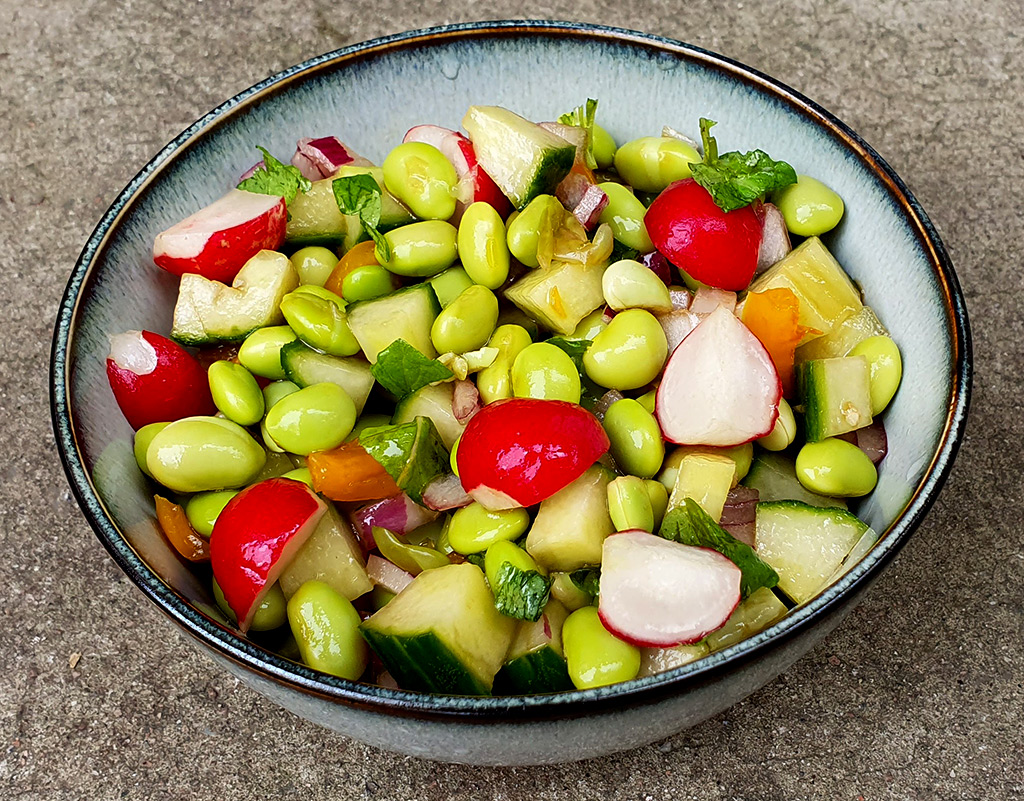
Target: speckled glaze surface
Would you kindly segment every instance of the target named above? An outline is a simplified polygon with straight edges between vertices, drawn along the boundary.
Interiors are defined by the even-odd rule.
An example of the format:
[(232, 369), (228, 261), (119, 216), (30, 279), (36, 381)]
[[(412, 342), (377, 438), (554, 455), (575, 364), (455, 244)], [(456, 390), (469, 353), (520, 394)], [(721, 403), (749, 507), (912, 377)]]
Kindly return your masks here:
[[(55, 431), (72, 488), (100, 539), (123, 570), (196, 644), (247, 683), (297, 714), (370, 743), (431, 759), (487, 764), (525, 764), (583, 759), (653, 741), (715, 714), (775, 677), (834, 627), (916, 527), (942, 484), (962, 436), (970, 385), (970, 344), (965, 307), (948, 258), (922, 210), (893, 172), (846, 127), (790, 89), (720, 57), (674, 42), (627, 31), (571, 24), (515, 22), (446, 27), (381, 39), (327, 54), (258, 84), (202, 118), (171, 143), (124, 189), (90, 238), (70, 280), (56, 325), (52, 367), (52, 401)], [(290, 153), (298, 136), (335, 134), (378, 163), (411, 125), (429, 122), (457, 128), (468, 104), (504, 104), (532, 119), (551, 119), (589, 97), (600, 98), (599, 120), (619, 141), (659, 131), (663, 123), (694, 134), (699, 115), (715, 119), (722, 150), (761, 147), (834, 187), (846, 201), (846, 217), (826, 242), (865, 294), (904, 352), (904, 382), (886, 416), (890, 447), (876, 491), (858, 513), (884, 536), (874, 550), (841, 581), (764, 633), (703, 660), (661, 675), (598, 690), (525, 698), (472, 698), (423, 695), (360, 685), (306, 670), (243, 639), (220, 617), (205, 588), (172, 554), (152, 521), (151, 494), (131, 455), (131, 433), (107, 387), (103, 364), (110, 334), (133, 328), (168, 330), (177, 280), (154, 267), (149, 254), (154, 234), (224, 193), (254, 160), (257, 143), (276, 153)]]

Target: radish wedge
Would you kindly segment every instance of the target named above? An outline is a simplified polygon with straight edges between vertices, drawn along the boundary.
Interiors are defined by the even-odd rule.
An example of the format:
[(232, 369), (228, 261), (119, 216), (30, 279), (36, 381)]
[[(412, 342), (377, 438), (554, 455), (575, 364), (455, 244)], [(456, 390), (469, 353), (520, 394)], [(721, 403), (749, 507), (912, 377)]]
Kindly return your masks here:
[(718, 307), (688, 334), (672, 353), (664, 372), (657, 396), (656, 415), (666, 440), (679, 444), (730, 447), (760, 438), (771, 431), (777, 418), (782, 388), (777, 372), (767, 352), (757, 338), (726, 308)]
[(709, 549), (679, 544), (640, 530), (629, 530), (608, 537), (604, 542), (601, 566), (599, 614), (604, 626), (619, 638), (637, 646), (663, 648), (696, 642), (725, 623), (740, 601), (741, 570), (721, 553)]
[(260, 194), (234, 189), (220, 199), (157, 235), (153, 247), (153, 259), (158, 266), (176, 275), (195, 273), (209, 279), (229, 284), (245, 263), (262, 249), (277, 250), (284, 241), (287, 223), (287, 211), (284, 199), (280, 196)]

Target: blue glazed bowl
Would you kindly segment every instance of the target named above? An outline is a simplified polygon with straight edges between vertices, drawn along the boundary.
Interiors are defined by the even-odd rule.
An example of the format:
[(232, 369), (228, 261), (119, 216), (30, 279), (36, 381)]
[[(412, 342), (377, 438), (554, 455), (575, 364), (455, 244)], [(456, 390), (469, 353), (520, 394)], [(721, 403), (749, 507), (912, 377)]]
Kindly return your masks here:
[[(309, 720), (375, 745), (436, 760), (484, 764), (536, 764), (582, 759), (638, 746), (670, 735), (726, 708), (778, 675), (837, 625), (917, 527), (948, 474), (964, 429), (971, 373), (970, 339), (964, 301), (947, 254), (927, 217), (898, 176), (844, 124), (793, 90), (733, 61), (674, 41), (623, 30), (577, 24), (519, 21), (443, 27), (380, 39), (315, 58), (260, 83), (198, 120), (159, 153), (124, 189), (91, 235), (69, 281), (56, 325), (52, 356), (52, 410), (56, 436), (72, 489), (101, 542), (136, 585), (207, 654), (256, 690)], [(243, 638), (220, 616), (206, 588), (175, 557), (153, 523), (151, 494), (132, 457), (131, 433), (107, 386), (103, 364), (110, 334), (129, 329), (169, 330), (177, 279), (153, 266), (149, 252), (155, 233), (223, 194), (253, 158), (255, 144), (286, 154), (299, 136), (335, 134), (377, 163), (410, 126), (428, 121), (456, 129), (468, 104), (501, 104), (534, 119), (551, 119), (589, 97), (600, 98), (600, 121), (619, 141), (660, 131), (663, 124), (691, 131), (700, 115), (718, 120), (721, 150), (761, 147), (835, 188), (846, 202), (846, 217), (827, 242), (903, 349), (904, 384), (885, 416), (890, 448), (877, 489), (858, 512), (883, 538), (839, 583), (757, 636), (671, 672), (600, 689), (527, 698), (439, 696), (383, 689), (334, 678), (292, 663)]]

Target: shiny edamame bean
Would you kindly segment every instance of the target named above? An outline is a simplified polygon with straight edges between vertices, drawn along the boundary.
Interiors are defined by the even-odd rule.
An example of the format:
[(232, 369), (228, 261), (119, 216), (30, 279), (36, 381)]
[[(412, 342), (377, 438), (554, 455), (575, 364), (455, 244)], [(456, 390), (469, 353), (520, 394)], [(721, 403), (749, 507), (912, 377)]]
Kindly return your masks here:
[(360, 615), (349, 600), (324, 583), (316, 580), (305, 582), (287, 603), (287, 618), (305, 664), (317, 670), (351, 680), (357, 680), (366, 669), (369, 657), (368, 648), (359, 631)]
[(532, 557), (524, 550), (510, 541), (500, 541), (493, 544), (487, 549), (484, 559), (484, 568), (487, 579), (492, 591), (496, 591), (500, 572), (505, 563), (511, 563), (513, 567), (525, 572), (534, 572), (543, 573)]
[(482, 285), (473, 285), (463, 291), (460, 295), (438, 314), (431, 327), (431, 340), (438, 353), (465, 353), (484, 346), (493, 334), (499, 313), (498, 300), (492, 291)]
[(571, 613), (564, 622), (562, 632), (563, 648), (570, 677), (576, 689), (585, 689), (613, 684), (633, 679), (638, 675), (641, 661), (641, 653), (639, 649), (617, 638), (604, 627), (600, 620), (597, 608), (586, 606)]
[(663, 367), (668, 354), (665, 333), (657, 319), (646, 310), (630, 309), (617, 314), (603, 331), (598, 334), (583, 356), (583, 362), (587, 375), (598, 384), (609, 389), (627, 390), (642, 387), (655, 379)]
[(306, 467), (300, 467), (282, 474), (280, 477), (286, 478), (304, 483), (312, 489), (314, 489), (310, 470)]
[(767, 450), (774, 451), (783, 451), (796, 439), (797, 427), (794, 414), (790, 405), (784, 398), (780, 398), (778, 416), (772, 431), (767, 435), (757, 440), (758, 444)]
[(598, 308), (582, 319), (573, 332), (567, 339), (574, 340), (584, 340), (591, 341), (602, 331), (606, 328), (607, 324), (604, 318), (604, 308)]
[(653, 505), (644, 479), (633, 476), (622, 476), (609, 483), (607, 489), (609, 513), (616, 531), (639, 529), (653, 533), (655, 523)]
[(530, 519), (526, 510), (521, 508), (498, 511), (488, 510), (476, 501), (459, 509), (451, 516), (447, 532), (448, 543), (453, 550), (463, 555), (467, 555), (484, 551), (494, 543), (503, 540), (511, 541), (519, 538), (529, 527)]
[(799, 481), (807, 490), (822, 495), (834, 497), (858, 497), (871, 493), (877, 482), (877, 470), (866, 454), (853, 444), (832, 437), (817, 442), (805, 444), (798, 453), (796, 459), (796, 473)]
[(298, 340), (295, 333), (288, 325), (265, 327), (254, 331), (243, 342), (238, 353), (238, 360), (244, 367), (257, 376), (273, 380), (279, 380), (287, 378), (281, 363), (280, 351), (285, 345)]
[[(278, 628), (287, 622), (287, 602), (279, 584), (275, 583), (266, 593), (252, 619), (249, 630), (257, 632), (271, 631)], [(237, 623), (237, 618), (234, 612), (229, 606), (217, 581), (212, 579), (212, 588), (215, 602), (225, 616), (231, 621)]]
[(637, 261), (625, 259), (615, 262), (606, 269), (602, 278), (602, 293), (608, 306), (617, 311), (633, 308), (641, 308), (656, 312), (670, 312), (673, 306), (668, 288), (653, 271)]
[(263, 393), (265, 404), (265, 409), (268, 411), (279, 401), (285, 397), (298, 391), (301, 388), (296, 384), (287, 380), (282, 380), (269, 383), (263, 389)]
[(637, 398), (637, 402), (648, 412), (653, 415), (655, 412), (656, 404), (657, 390), (653, 389)]
[(572, 580), (569, 573), (563, 572), (555, 572), (551, 574), (552, 579), (551, 596), (570, 611), (592, 605), (594, 599), (588, 594), (579, 588)]
[(539, 266), (537, 251), (540, 235), (543, 230), (553, 230), (566, 212), (560, 201), (552, 195), (542, 194), (534, 198), (514, 219), (510, 218), (507, 228), (507, 246), (512, 255), (525, 266), (535, 268)]
[(208, 373), (208, 381), (212, 397), (217, 408), (228, 419), (242, 426), (250, 426), (262, 419), (264, 412), (264, 397), (253, 375), (243, 365), (220, 359), (209, 366)]
[(617, 147), (614, 138), (603, 128), (595, 123), (592, 130), (593, 137), (592, 142), (593, 155), (597, 164), (600, 169), (607, 169), (613, 166)]
[(653, 479), (648, 479), (645, 482), (651, 504), (654, 517), (654, 524), (656, 528), (660, 526), (667, 510), (669, 499), (669, 492), (660, 481)]
[(388, 191), (409, 208), (416, 217), (426, 220), (446, 220), (454, 214), (456, 205), (454, 191), (458, 178), (455, 168), (437, 148), (429, 144), (417, 142), (408, 142), (396, 146), (386, 157), (382, 166), (384, 183)]
[(158, 422), (149, 424), (139, 429), (135, 433), (133, 447), (133, 451), (136, 462), (142, 472), (147, 476), (152, 478), (147, 462), (147, 455), (149, 447), (153, 439), (156, 435), (170, 424), (169, 422)]
[(880, 335), (867, 338), (855, 346), (848, 355), (866, 357), (869, 366), (871, 410), (873, 416), (880, 414), (888, 405), (900, 385), (902, 374), (902, 361), (900, 351), (895, 342), (888, 336)]
[(391, 249), (391, 260), (383, 266), (392, 273), (408, 277), (426, 277), (436, 275), (452, 265), (457, 260), (457, 229), (446, 221), (428, 220), (407, 225), (389, 231), (384, 235)]
[(147, 452), (147, 466), (156, 481), (177, 492), (190, 493), (239, 487), (247, 483), (263, 466), (266, 460), (265, 450), (240, 426), (226, 419), (199, 416), (181, 419), (170, 424), (154, 436)]
[(354, 302), (375, 299), (391, 292), (397, 288), (394, 276), (383, 267), (377, 264), (371, 264), (358, 267), (347, 273), (342, 280), (342, 295), (347, 302)]
[(432, 548), (421, 545), (414, 545), (404, 541), (394, 533), (384, 528), (374, 527), (372, 531), (373, 537), (378, 550), (384, 558), (414, 576), (428, 569), (449, 565), (450, 561), (444, 554)]
[(614, 160), (616, 172), (637, 191), (655, 193), (660, 192), (673, 182), (691, 177), (690, 164), (702, 162), (701, 156), (692, 146), (676, 138), (647, 136), (632, 140), (619, 147), (615, 154)]
[(289, 258), (299, 275), (300, 284), (307, 285), (323, 286), (336, 266), (339, 260), (336, 254), (328, 248), (319, 246), (310, 246), (299, 249)]
[(642, 253), (648, 253), (654, 250), (654, 246), (650, 239), (644, 224), (646, 209), (641, 201), (624, 185), (613, 182), (605, 182), (598, 185), (609, 197), (609, 202), (599, 217), (599, 223), (609, 225), (616, 240), (629, 247)]
[(473, 281), (463, 267), (451, 267), (428, 280), (436, 295), (443, 310), (449, 305), (464, 291), (474, 285)]
[(664, 443), (657, 420), (636, 400), (627, 398), (616, 401), (607, 409), (602, 423), (609, 438), (611, 454), (619, 468), (624, 472), (644, 479), (653, 478), (661, 469), (665, 454)]
[(565, 351), (550, 343), (543, 342), (531, 344), (522, 350), (514, 360), (511, 371), (512, 390), (515, 397), (560, 400), (578, 404), (581, 397), (581, 382), (579, 373), (574, 363)]
[(238, 492), (234, 490), (216, 491), (198, 493), (189, 498), (185, 506), (186, 515), (192, 528), (203, 537), (209, 538), (212, 533), (215, 522), (220, 513), (227, 504)]
[(465, 211), (458, 227), (458, 252), (464, 269), (473, 282), (495, 290), (507, 280), (510, 267), (510, 252), (508, 247), (505, 226), (499, 214), (489, 203), (480, 201), (472, 203)]
[(790, 232), (797, 235), (807, 237), (820, 235), (834, 228), (842, 218), (844, 211), (844, 203), (838, 194), (818, 180), (804, 175), (797, 175), (797, 182), (782, 189), (773, 194), (773, 202), (779, 209)]
[(334, 356), (350, 356), (360, 352), (360, 347), (349, 327), (345, 311), (346, 305), (342, 298), (332, 292), (321, 287), (301, 286), (281, 299), (280, 309), (289, 325), (302, 341), (316, 349)]
[(328, 450), (341, 444), (352, 430), (357, 416), (354, 403), (345, 391), (335, 384), (326, 382), (311, 385), (281, 399), (268, 412), (265, 420), (267, 432), (274, 442), (285, 451), (301, 455), (307, 455), (315, 451)]
[(506, 324), (497, 328), (488, 343), (488, 347), (496, 347), (499, 351), (499, 355), (492, 364), (479, 372), (477, 376), (477, 386), (484, 404), (512, 397), (511, 367), (519, 353), (532, 343), (532, 339), (528, 331), (520, 325)]

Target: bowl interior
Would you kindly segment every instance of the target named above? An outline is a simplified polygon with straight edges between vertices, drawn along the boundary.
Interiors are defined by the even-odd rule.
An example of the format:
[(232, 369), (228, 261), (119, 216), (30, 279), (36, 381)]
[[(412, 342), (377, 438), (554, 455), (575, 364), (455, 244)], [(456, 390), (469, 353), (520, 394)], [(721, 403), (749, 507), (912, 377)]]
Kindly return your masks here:
[[(132, 434), (108, 388), (103, 365), (110, 335), (130, 328), (167, 332), (178, 282), (151, 264), (150, 249), (156, 233), (223, 194), (258, 157), (257, 144), (287, 160), (298, 137), (335, 134), (378, 164), (411, 125), (428, 122), (457, 129), (469, 104), (501, 104), (535, 120), (553, 119), (592, 96), (600, 101), (598, 120), (621, 142), (640, 135), (657, 135), (665, 123), (695, 136), (698, 116), (714, 118), (721, 150), (761, 148), (833, 186), (846, 202), (846, 218), (825, 240), (900, 345), (904, 359), (904, 381), (885, 418), (890, 447), (876, 491), (858, 512), (875, 530), (888, 531), (917, 493), (942, 448), (951, 456), (947, 435), (963, 356), (947, 296), (957, 290), (940, 277), (932, 247), (924, 240), (928, 222), (911, 219), (893, 181), (881, 174), (868, 153), (787, 92), (708, 54), (636, 35), (617, 39), (605, 29), (497, 28), (472, 34), (454, 29), (432, 37), (414, 36), (318, 59), (268, 89), (235, 99), (182, 134), (130, 185), (95, 232), (70, 283), (55, 344), (56, 419), (69, 461), (69, 473), (87, 512), (120, 561), (138, 574), (142, 564), (162, 579), (148, 588), (184, 614), (183, 600), (222, 623), (206, 589), (172, 554), (153, 524), (151, 492), (131, 456)], [(70, 420), (60, 418), (66, 401)]]

